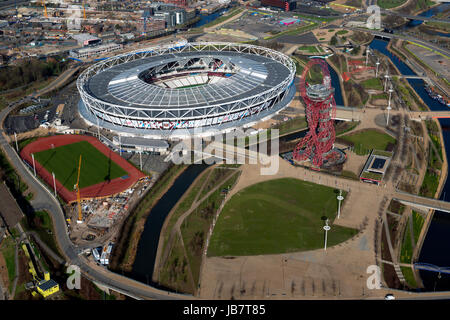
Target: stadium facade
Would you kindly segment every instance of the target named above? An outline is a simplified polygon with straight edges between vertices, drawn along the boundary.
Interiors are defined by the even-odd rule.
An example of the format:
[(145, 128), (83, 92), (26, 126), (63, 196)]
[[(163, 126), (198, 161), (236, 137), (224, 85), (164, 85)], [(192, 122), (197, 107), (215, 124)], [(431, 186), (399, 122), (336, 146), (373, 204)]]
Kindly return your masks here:
[(181, 138), (195, 134), (204, 136), (233, 130), (239, 127), (249, 127), (262, 120), (268, 119), (288, 105), (295, 95), (294, 81), (295, 73), (295, 64), (288, 56), (268, 48), (245, 44), (221, 43), (184, 43), (180, 44), (154, 47), (122, 54), (99, 62), (86, 69), (78, 78), (77, 85), (81, 98), (78, 111), (87, 122), (116, 132), (122, 135), (154, 137), (166, 139)]

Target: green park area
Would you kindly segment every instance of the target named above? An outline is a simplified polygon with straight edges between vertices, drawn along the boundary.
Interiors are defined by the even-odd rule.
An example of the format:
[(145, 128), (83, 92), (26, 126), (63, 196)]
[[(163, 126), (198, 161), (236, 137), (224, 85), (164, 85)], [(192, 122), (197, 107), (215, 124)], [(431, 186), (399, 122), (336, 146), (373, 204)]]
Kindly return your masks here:
[(82, 156), (80, 175), (80, 189), (86, 187), (105, 181), (112, 180), (119, 177), (127, 175), (127, 172), (105, 155), (98, 150), (87, 141), (81, 141), (79, 142), (45, 150), (35, 153), (35, 158), (47, 171), (55, 173), (56, 179), (62, 183), (68, 190), (72, 190), (77, 181), (78, 168), (80, 155)]
[(375, 78), (370, 78), (372, 79), (368, 79), (361, 82), (361, 85), (366, 89), (379, 90), (383, 90), (383, 86), (380, 80), (381, 79)]
[(341, 138), (345, 141), (353, 144), (355, 153), (359, 155), (364, 155), (369, 153), (373, 149), (382, 150), (386, 150), (389, 144), (396, 144), (396, 139), (387, 134), (377, 130), (373, 129), (368, 129), (366, 130), (361, 130), (344, 136)]
[(324, 217), (328, 218), (331, 229), (328, 233), (328, 246), (333, 246), (350, 238), (356, 234), (358, 230), (333, 225), (333, 221), (337, 211), (337, 190), (324, 186), (291, 178), (283, 178), (255, 184), (240, 191), (231, 198), (226, 204), (218, 219), (211, 238), (208, 252), (208, 256), (229, 256), (273, 254), (318, 249), (324, 246)]
[(389, 9), (397, 7), (405, 3), (408, 0), (378, 0), (377, 3), (378, 6), (384, 9)]
[(8, 274), (8, 278), (10, 282), (10, 286), (16, 276), (15, 266), (16, 268), (15, 261), (15, 242), (13, 238), (11, 237), (6, 237), (2, 242), (0, 246), (0, 251), (5, 261)]

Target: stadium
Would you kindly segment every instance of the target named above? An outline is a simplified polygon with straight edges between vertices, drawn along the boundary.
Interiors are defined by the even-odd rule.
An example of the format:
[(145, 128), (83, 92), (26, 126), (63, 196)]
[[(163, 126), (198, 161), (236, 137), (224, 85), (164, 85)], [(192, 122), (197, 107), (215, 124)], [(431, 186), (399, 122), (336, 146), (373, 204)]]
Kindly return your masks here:
[(200, 42), (168, 46), (159, 46), (131, 52), (112, 57), (92, 65), (81, 74), (77, 81), (77, 85), (81, 98), (79, 105), (79, 113), (87, 123), (114, 131), (122, 135), (149, 137), (167, 139), (183, 138), (194, 135), (206, 136), (221, 132), (227, 132), (239, 127), (249, 127), (260, 121), (271, 117), (289, 104), (295, 93), (294, 81), (295, 73), (295, 64), (288, 56), (268, 48), (245, 44)]

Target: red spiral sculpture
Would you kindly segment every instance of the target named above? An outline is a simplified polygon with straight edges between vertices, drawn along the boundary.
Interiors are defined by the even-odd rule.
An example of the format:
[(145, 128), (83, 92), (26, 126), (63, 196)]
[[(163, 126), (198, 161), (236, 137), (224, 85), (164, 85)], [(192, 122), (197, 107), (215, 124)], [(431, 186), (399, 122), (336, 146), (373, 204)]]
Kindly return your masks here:
[[(331, 80), (327, 64), (323, 59), (312, 59), (305, 68), (300, 79), (300, 93), (306, 105), (306, 114), (309, 130), (307, 134), (297, 145), (294, 150), (293, 155), (294, 160), (299, 161), (310, 160), (313, 166), (318, 168), (322, 167), (324, 163), (332, 162), (338, 155), (333, 152), (333, 145), (335, 141), (334, 119), (336, 112), (336, 104), (334, 98), (334, 89), (331, 85)], [(323, 76), (323, 83), (316, 85), (309, 85), (306, 81), (306, 76), (309, 71), (315, 65), (320, 65)]]

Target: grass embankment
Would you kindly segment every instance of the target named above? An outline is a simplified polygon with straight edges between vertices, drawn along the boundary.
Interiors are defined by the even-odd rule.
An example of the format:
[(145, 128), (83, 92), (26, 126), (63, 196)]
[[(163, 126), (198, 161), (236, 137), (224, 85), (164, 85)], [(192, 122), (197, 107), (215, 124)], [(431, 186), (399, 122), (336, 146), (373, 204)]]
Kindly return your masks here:
[(339, 138), (354, 146), (354, 152), (359, 155), (365, 155), (369, 153), (373, 149), (385, 151), (390, 144), (396, 144), (396, 139), (385, 133), (379, 131), (375, 129), (365, 129), (341, 137)]
[[(401, 250), (400, 255), (400, 263), (412, 263), (412, 259), (414, 248), (417, 244), (421, 231), (425, 221), (424, 217), (416, 211), (412, 211), (411, 217), (408, 218), (412, 220), (413, 229), (411, 231), (409, 220), (408, 220), (403, 238)], [(415, 279), (413, 271), (411, 267), (406, 267), (402, 266), (401, 270), (409, 287), (413, 288), (417, 288), (417, 283)]]
[(428, 161), (428, 166), (420, 189), (419, 194), (423, 196), (434, 198), (438, 187), (441, 173), (443, 158), (442, 148), (440, 138), (440, 130), (438, 124), (434, 120), (425, 121), (426, 123), (428, 134), (432, 143), (429, 148)]
[(53, 221), (47, 211), (38, 211), (31, 215), (27, 216), (23, 221), (22, 225), (26, 231), (32, 231), (36, 232), (41, 240), (53, 251), (58, 254), (62, 257), (62, 256), (56, 241), (54, 235)]
[(280, 32), (272, 36), (265, 37), (264, 40), (269, 40), (273, 39), (286, 35), (297, 35), (311, 30), (318, 26), (318, 23), (314, 22), (309, 22), (309, 24), (307, 25), (300, 26), (295, 28), (286, 30), (287, 31)]
[[(182, 238), (177, 234), (172, 244), (170, 254), (161, 269), (160, 274), (160, 283), (168, 287), (185, 292), (194, 293), (197, 287), (200, 276), (200, 268), (207, 234), (213, 219), (224, 198), (223, 189), (230, 189), (235, 183), (239, 176), (240, 171), (230, 170), (222, 168), (214, 168), (211, 174), (207, 174), (197, 181), (195, 185), (183, 199), (176, 209), (174, 213), (170, 218), (166, 232), (169, 234), (173, 226), (180, 216), (190, 208), (194, 199), (198, 196), (198, 201), (208, 193), (202, 190), (202, 185), (206, 188), (213, 183), (217, 186), (220, 181), (224, 181), (212, 194), (198, 205), (184, 220), (180, 228)], [(214, 174), (215, 170), (223, 171), (224, 170), (230, 172), (225, 177), (221, 174)], [(198, 195), (200, 191), (203, 195)]]
[(368, 79), (361, 82), (361, 84), (364, 88), (370, 90), (368, 89), (379, 90), (383, 90), (383, 86), (379, 78), (370, 78), (372, 79)]
[(178, 166), (172, 166), (164, 172), (150, 189), (136, 207), (133, 208), (123, 225), (121, 232), (121, 236), (117, 242), (114, 250), (110, 265), (110, 269), (118, 271), (131, 271), (132, 265), (134, 261), (139, 240), (145, 224), (146, 219), (152, 208), (160, 198), (170, 187), (176, 178), (186, 169), (187, 165), (182, 165)]
[(10, 283), (9, 289), (11, 290), (11, 286), (13, 281), (16, 276), (15, 266), (16, 268), (15, 259), (15, 242), (13, 238), (14, 237), (9, 236), (3, 240), (0, 246), (0, 251), (5, 261), (8, 274), (9, 283)]
[(45, 150), (40, 152), (35, 153), (35, 159), (50, 172), (54, 172), (56, 177), (68, 190), (72, 190), (74, 185), (77, 183), (78, 169), (80, 154), (82, 157), (79, 185), (81, 189), (104, 181), (111, 180), (127, 175), (127, 172), (105, 155), (93, 146), (88, 141), (81, 141), (79, 142)]
[(333, 189), (328, 187), (290, 178), (283, 178), (256, 184), (242, 190), (233, 196), (226, 204), (217, 222), (212, 235), (208, 252), (208, 256), (230, 256), (272, 254), (317, 249), (324, 245), (323, 216), (327, 215), (330, 220), (331, 230), (328, 234), (328, 246), (333, 246), (346, 240), (356, 234), (358, 230), (333, 225), (334, 216), (337, 211), (337, 205), (336, 194)]

